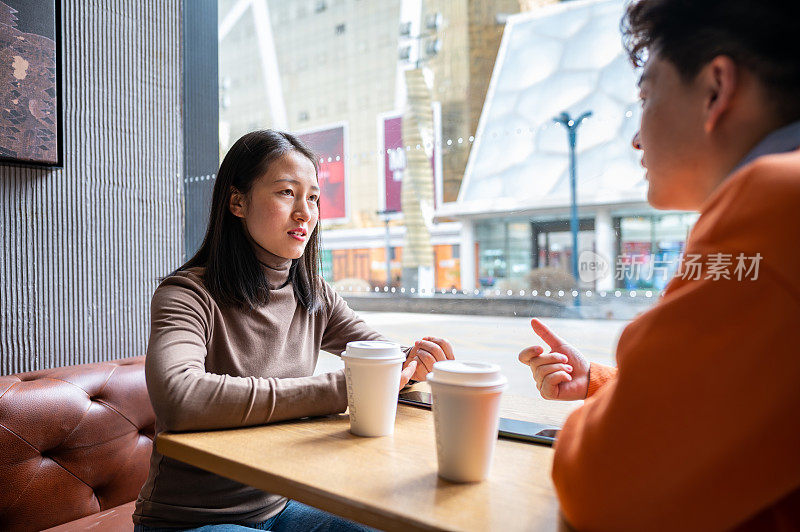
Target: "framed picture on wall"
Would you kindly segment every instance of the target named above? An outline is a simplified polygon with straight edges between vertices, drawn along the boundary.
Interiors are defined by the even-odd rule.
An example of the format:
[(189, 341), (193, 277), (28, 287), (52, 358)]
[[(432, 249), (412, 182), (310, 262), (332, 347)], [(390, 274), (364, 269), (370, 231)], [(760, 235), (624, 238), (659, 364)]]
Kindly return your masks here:
[(61, 48), (59, 0), (0, 0), (0, 162), (27, 165), (61, 166), (63, 157), (62, 138), (60, 64)]

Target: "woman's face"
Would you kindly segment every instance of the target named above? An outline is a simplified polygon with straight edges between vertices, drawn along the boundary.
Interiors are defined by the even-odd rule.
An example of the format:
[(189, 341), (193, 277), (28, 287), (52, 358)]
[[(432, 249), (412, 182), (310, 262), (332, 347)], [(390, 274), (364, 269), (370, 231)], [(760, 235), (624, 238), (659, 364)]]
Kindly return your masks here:
[[(318, 208), (319, 192), (315, 168), (312, 162), (300, 152), (292, 150), (271, 163), (266, 173), (256, 180), (247, 196), (232, 190), (229, 207), (232, 213), (241, 219), (250, 235), (257, 245), (273, 254), (288, 259), (297, 259), (301, 257), (318, 220), (319, 212)], [(256, 256), (260, 255), (257, 247)]]

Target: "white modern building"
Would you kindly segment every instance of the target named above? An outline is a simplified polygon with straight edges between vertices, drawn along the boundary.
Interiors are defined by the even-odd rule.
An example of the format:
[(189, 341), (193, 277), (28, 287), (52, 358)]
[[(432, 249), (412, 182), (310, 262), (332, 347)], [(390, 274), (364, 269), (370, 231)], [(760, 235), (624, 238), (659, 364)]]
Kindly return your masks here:
[(550, 266), (570, 270), (572, 247), (569, 219), (571, 205), (568, 137), (566, 128), (552, 120), (564, 111), (574, 118), (589, 110), (592, 114), (577, 130), (577, 200), (580, 224), (578, 251), (592, 250), (611, 261), (612, 275), (581, 286), (603, 290), (617, 286), (662, 288), (658, 279), (644, 285), (613, 277), (614, 258), (621, 254), (639, 257), (634, 260), (673, 261), (682, 248), (695, 215), (654, 211), (646, 202), (647, 187), (639, 154), (630, 145), (640, 120), (636, 74), (622, 47), (619, 26), (624, 7), (623, 0), (590, 0), (559, 3), (509, 17), (457, 201), (440, 205), (436, 217), (461, 221), (460, 257), (462, 289), (471, 290), (478, 286), (493, 286), (499, 279), (523, 279), (535, 268)]

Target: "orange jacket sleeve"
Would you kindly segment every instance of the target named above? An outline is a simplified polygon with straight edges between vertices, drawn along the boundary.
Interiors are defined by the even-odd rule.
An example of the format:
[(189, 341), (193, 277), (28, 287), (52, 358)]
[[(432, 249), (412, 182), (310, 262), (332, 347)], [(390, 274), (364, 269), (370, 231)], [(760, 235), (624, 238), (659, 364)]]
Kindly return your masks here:
[(600, 364), (594, 362), (590, 362), (589, 377), (587, 397), (591, 397), (601, 388), (606, 384), (614, 380), (617, 375), (617, 369), (613, 367)]
[(626, 327), (617, 347), (618, 375), (603, 386), (569, 417), (556, 444), (553, 477), (565, 518), (580, 530), (714, 530), (735, 527), (800, 488), (800, 326), (800, 221), (800, 155), (794, 154), (762, 158), (727, 180), (707, 202), (689, 240), (685, 257), (698, 253), (706, 258), (715, 253), (762, 257), (757, 279), (709, 279), (704, 268), (700, 280), (674, 278), (661, 302)]

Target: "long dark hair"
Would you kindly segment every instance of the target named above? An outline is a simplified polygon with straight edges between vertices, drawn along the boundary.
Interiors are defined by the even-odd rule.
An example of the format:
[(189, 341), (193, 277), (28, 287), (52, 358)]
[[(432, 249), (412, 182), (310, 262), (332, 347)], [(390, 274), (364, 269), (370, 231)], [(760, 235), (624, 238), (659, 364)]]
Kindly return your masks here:
[[(232, 305), (250, 309), (267, 304), (271, 287), (241, 221), (228, 209), (232, 187), (246, 196), (255, 181), (265, 174), (270, 164), (288, 152), (297, 151), (309, 159), (318, 173), (317, 159), (312, 150), (296, 137), (288, 133), (271, 130), (259, 130), (244, 134), (230, 149), (221, 164), (213, 191), (208, 227), (202, 244), (193, 257), (175, 271), (180, 271), (195, 267), (205, 267), (203, 276), (206, 287), (219, 305)], [(322, 283), (319, 273), (319, 223), (312, 232), (302, 257), (292, 261), (288, 277), (298, 302), (310, 313), (318, 312), (325, 303), (320, 294)]]

